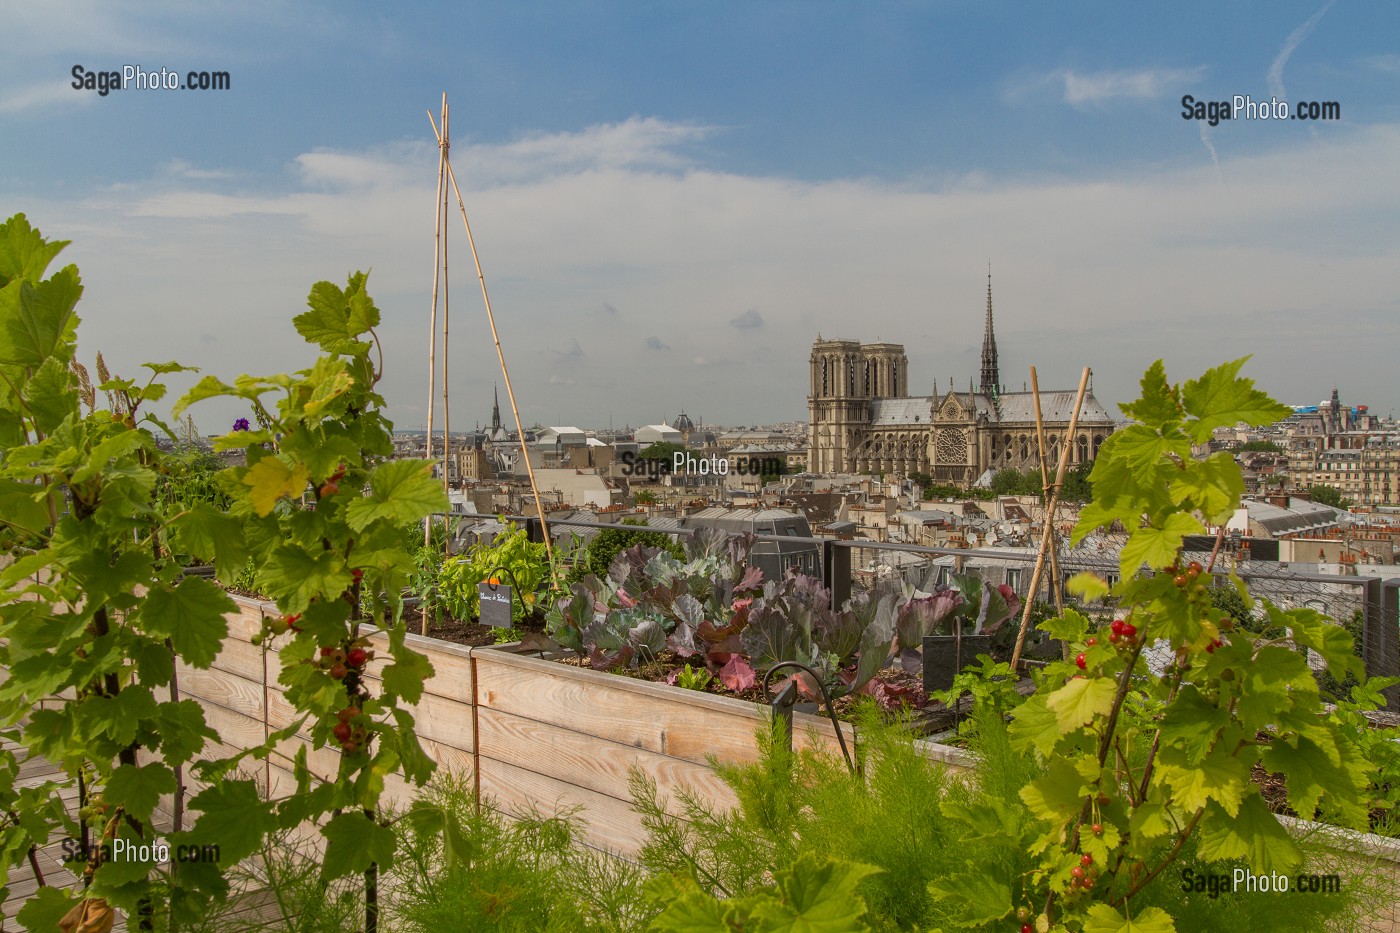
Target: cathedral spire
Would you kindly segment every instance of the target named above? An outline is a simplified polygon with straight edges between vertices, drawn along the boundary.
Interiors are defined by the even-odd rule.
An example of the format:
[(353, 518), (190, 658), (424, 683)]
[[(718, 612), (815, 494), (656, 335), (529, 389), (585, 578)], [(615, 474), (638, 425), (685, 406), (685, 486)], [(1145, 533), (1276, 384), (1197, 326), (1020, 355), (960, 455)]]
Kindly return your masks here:
[(984, 341), (982, 347), (980, 392), (995, 398), (1000, 394), (1000, 381), (997, 351), (993, 326), (993, 317), (990, 262), (989, 261)]
[(491, 428), (493, 436), (500, 431), (502, 426), (499, 405), (498, 388), (493, 386), (493, 393), (494, 399)]

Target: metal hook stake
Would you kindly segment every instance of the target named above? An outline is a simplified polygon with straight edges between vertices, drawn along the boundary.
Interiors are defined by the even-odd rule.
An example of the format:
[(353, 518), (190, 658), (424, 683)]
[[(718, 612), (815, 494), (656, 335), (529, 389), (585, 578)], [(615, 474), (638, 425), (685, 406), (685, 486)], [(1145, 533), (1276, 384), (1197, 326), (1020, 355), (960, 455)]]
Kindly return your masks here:
[(796, 692), (795, 683), (790, 683), (782, 690), (777, 698), (772, 698), (769, 689), (770, 682), (775, 672), (783, 668), (796, 668), (810, 675), (820, 690), (827, 709), (828, 718), (832, 721), (843, 756), (852, 775), (857, 775), (858, 771), (847, 747), (841, 725), (835, 714), (830, 695), (824, 683), (816, 672), (808, 666), (795, 661), (784, 661), (773, 666), (765, 673), (762, 683), (762, 687), (765, 698), (773, 708), (776, 715), (781, 715), (785, 719), (790, 748), (792, 735), (792, 707), (796, 701)]

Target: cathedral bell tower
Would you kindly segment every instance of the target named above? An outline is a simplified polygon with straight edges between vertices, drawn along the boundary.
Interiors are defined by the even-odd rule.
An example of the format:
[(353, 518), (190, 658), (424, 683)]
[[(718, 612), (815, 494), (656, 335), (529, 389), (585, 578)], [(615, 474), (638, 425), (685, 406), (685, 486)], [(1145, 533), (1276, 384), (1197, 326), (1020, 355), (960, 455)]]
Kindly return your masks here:
[(1000, 382), (997, 350), (993, 325), (993, 314), (991, 284), (991, 272), (989, 263), (984, 340), (982, 348), (980, 382), (979, 392), (997, 401), (1000, 394)]

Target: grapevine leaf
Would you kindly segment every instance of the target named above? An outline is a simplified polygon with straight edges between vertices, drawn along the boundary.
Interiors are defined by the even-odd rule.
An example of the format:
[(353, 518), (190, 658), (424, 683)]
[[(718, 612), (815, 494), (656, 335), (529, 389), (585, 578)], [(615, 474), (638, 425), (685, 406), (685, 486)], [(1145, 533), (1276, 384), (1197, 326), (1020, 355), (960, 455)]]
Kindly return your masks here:
[(269, 514), (281, 498), (299, 496), (305, 491), (309, 478), (308, 469), (300, 463), (290, 467), (278, 456), (265, 457), (249, 468), (241, 481), (250, 488), (249, 494), (256, 513), (261, 517)]
[(143, 823), (149, 820), (162, 794), (174, 794), (177, 788), (174, 775), (171, 770), (162, 764), (153, 763), (141, 766), (123, 764), (113, 771), (107, 782), (104, 792), (104, 798), (123, 807), (126, 812)]
[(1111, 679), (1098, 677), (1076, 677), (1047, 696), (1046, 705), (1055, 714), (1058, 727), (1062, 735), (1077, 729), (1097, 716), (1105, 715), (1111, 710), (1118, 685)]
[(395, 831), (371, 819), (363, 811), (351, 810), (334, 817), (321, 829), (328, 842), (323, 863), (323, 877), (327, 880), (362, 873), (375, 863), (382, 870), (392, 865), (395, 849)]
[[(1155, 479), (1159, 464), (1164, 456), (1170, 455), (1183, 462), (1191, 458), (1191, 441), (1179, 431), (1172, 429), (1164, 434), (1141, 425), (1131, 425), (1110, 435), (1100, 450), (1100, 456), (1108, 455), (1110, 464), (1116, 461), (1126, 467), (1130, 477), (1141, 483), (1149, 483)], [(1116, 495), (1118, 490), (1107, 490), (1108, 495)], [(1096, 479), (1095, 484), (1096, 500), (1098, 492)]]
[(1160, 908), (1154, 906), (1141, 909), (1130, 919), (1126, 918), (1114, 908), (1106, 904), (1098, 903), (1088, 909), (1088, 918), (1083, 927), (1084, 933), (1176, 933), (1176, 927), (1170, 915)]
[(1168, 515), (1161, 527), (1147, 526), (1134, 530), (1120, 553), (1120, 567), (1122, 575), (1126, 578), (1135, 574), (1144, 564), (1154, 570), (1165, 567), (1173, 563), (1186, 535), (1203, 533), (1204, 529), (1199, 520), (1187, 513), (1180, 512)]
[(445, 511), (449, 505), (440, 481), (432, 477), (432, 463), (423, 460), (401, 459), (387, 462), (376, 468), (371, 478), (371, 494), (350, 503), (346, 515), (347, 522), (354, 531), (360, 532), (377, 520), (384, 519), (401, 523), (412, 522), (434, 511)]
[(213, 582), (197, 577), (185, 577), (175, 589), (162, 584), (151, 587), (141, 611), (141, 619), (145, 629), (152, 634), (170, 638), (175, 650), (192, 665), (199, 668), (208, 668), (219, 651), (223, 640), (228, 635), (228, 624), (224, 614), (237, 611), (237, 606), (229, 596)]
[(1216, 427), (1232, 427), (1242, 422), (1255, 426), (1276, 422), (1293, 413), (1291, 409), (1278, 403), (1262, 391), (1255, 389), (1252, 379), (1237, 377), (1248, 356), (1209, 370), (1198, 380), (1188, 380), (1183, 387), (1183, 406), (1196, 420), (1187, 423), (1186, 428), (1194, 442), (1203, 443), (1209, 440)]
[(1259, 793), (1250, 793), (1243, 800), (1236, 816), (1232, 817), (1214, 802), (1207, 804), (1205, 814), (1200, 824), (1198, 857), (1206, 861), (1227, 861), (1243, 859), (1256, 871), (1292, 871), (1302, 863), (1302, 854), (1296, 843), (1270, 811)]

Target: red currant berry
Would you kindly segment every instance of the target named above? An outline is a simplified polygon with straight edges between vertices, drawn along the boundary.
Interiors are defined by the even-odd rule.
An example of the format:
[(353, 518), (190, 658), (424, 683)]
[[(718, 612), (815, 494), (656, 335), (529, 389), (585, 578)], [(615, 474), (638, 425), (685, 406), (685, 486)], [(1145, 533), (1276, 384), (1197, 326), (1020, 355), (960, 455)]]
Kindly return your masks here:
[(349, 741), (352, 733), (352, 730), (349, 724), (345, 722), (341, 722), (334, 726), (332, 731), (337, 741), (344, 743)]
[(1103, 833), (1103, 827), (1101, 823), (1096, 823), (1091, 825), (1091, 831), (1094, 836), (1101, 836)]
[(1133, 639), (1137, 633), (1137, 628), (1130, 623), (1124, 623), (1122, 631), (1123, 636), (1129, 640)]
[(1125, 623), (1120, 619), (1115, 619), (1110, 626), (1112, 634), (1123, 634)]
[(1087, 640), (1086, 645), (1088, 647), (1092, 647), (1098, 644), (1097, 638), (1092, 637)]
[(1029, 923), (1023, 923), (1020, 929), (1020, 933), (1035, 933), (1034, 927)]
[(1081, 670), (1086, 668), (1086, 660), (1085, 655), (1081, 653), (1076, 658), (1076, 664)]
[(351, 576), (355, 583), (359, 583), (363, 576), (363, 570), (359, 568), (355, 568), (351, 570)]
[(1193, 561), (1189, 564), (1187, 571), (1190, 577), (1194, 578), (1200, 575), (1204, 571), (1202, 566), (1199, 562)]
[(328, 670), (331, 677), (337, 680), (341, 680), (345, 678), (349, 672), (344, 663), (336, 663)]
[(1092, 855), (1086, 853), (1081, 856), (1080, 864), (1085, 867), (1087, 867), (1091, 865), (1093, 861)]
[(1121, 639), (1121, 633), (1117, 631), (1110, 632), (1109, 639), (1110, 643), (1117, 644)]
[(1173, 577), (1173, 581), (1174, 585), (1179, 588), (1184, 588), (1189, 581), (1185, 575), (1179, 574)]
[(363, 667), (368, 659), (368, 654), (366, 650), (362, 648), (357, 647), (350, 649), (347, 655), (346, 662), (348, 666), (357, 669)]
[(1071, 872), (1072, 876), (1078, 881), (1082, 881), (1085, 876), (1085, 869), (1081, 866), (1075, 866)]

